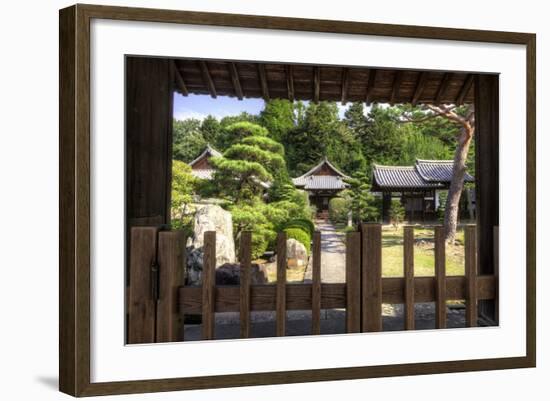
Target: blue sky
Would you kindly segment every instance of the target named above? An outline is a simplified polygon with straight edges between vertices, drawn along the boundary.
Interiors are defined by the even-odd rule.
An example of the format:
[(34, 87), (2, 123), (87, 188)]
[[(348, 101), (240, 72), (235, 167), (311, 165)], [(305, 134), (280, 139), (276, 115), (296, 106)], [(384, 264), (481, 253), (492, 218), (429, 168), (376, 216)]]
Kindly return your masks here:
[[(235, 115), (245, 111), (251, 114), (259, 114), (264, 107), (264, 103), (263, 99), (246, 99), (240, 100), (225, 96), (218, 96), (215, 100), (208, 95), (194, 95), (184, 96), (174, 93), (174, 118), (180, 120), (188, 118), (195, 118), (201, 120), (210, 114), (220, 119), (226, 116)], [(338, 103), (340, 118), (343, 118), (345, 110), (349, 107), (349, 103), (344, 106)]]

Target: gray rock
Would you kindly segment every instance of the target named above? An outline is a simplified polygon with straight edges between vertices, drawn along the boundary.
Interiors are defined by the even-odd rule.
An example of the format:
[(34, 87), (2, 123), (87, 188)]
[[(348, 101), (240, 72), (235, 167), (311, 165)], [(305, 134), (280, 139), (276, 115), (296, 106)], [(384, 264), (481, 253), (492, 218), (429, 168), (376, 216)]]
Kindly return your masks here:
[(203, 265), (203, 257), (204, 235), (205, 231), (216, 231), (216, 268), (228, 263), (234, 263), (236, 259), (235, 254), (235, 247), (233, 237), (233, 230), (231, 214), (223, 209), (218, 205), (212, 204), (201, 204), (196, 206), (196, 210), (194, 220), (194, 232), (192, 238), (188, 239), (187, 256), (187, 270), (186, 278), (187, 284), (192, 285), (199, 284)]
[[(240, 277), (241, 269), (240, 264), (234, 264), (227, 263), (216, 269), (216, 285), (240, 285)], [(267, 283), (267, 273), (266, 269), (259, 265), (255, 263), (251, 264), (251, 284), (263, 284)]]
[(288, 239), (286, 244), (287, 248), (287, 265), (289, 269), (296, 268), (304, 268), (308, 263), (308, 256), (306, 248), (303, 244), (298, 241), (294, 239)]

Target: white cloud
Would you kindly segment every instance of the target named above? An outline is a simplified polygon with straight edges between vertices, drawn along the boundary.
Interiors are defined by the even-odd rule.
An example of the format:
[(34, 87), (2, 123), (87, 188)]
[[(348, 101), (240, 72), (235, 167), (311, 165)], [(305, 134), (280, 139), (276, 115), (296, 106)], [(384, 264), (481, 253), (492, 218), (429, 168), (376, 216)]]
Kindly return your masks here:
[(186, 108), (180, 108), (174, 111), (174, 118), (177, 120), (183, 120), (191, 118), (200, 120), (204, 120), (209, 114), (215, 117), (219, 120), (227, 116), (234, 114), (228, 111), (222, 110), (214, 110), (208, 113), (203, 113), (193, 110)]

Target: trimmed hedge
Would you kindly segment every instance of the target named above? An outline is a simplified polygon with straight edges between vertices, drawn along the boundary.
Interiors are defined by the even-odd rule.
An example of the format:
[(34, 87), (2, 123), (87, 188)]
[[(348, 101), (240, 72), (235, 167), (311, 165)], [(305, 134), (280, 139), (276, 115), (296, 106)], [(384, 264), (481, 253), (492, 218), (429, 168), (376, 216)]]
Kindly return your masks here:
[(301, 243), (305, 246), (306, 249), (308, 254), (310, 253), (311, 245), (311, 238), (310, 234), (306, 231), (300, 228), (287, 228), (283, 231), (287, 234), (287, 239), (294, 239)]
[(311, 237), (315, 231), (315, 227), (314, 223), (310, 220), (306, 219), (293, 219), (288, 221), (283, 225), (283, 229), (292, 228), (298, 228), (303, 230), (309, 233)]
[(336, 197), (330, 200), (329, 205), (329, 216), (330, 220), (334, 223), (346, 223), (348, 218), (348, 214), (350, 210), (350, 202), (343, 198)]

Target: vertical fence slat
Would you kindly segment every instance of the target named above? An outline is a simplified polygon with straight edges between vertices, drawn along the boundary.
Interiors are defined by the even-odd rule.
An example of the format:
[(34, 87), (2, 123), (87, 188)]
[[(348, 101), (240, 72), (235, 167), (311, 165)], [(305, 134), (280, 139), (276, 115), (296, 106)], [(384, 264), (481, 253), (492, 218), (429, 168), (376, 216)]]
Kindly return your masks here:
[(346, 235), (346, 329), (347, 333), (356, 333), (361, 331), (361, 282), (361, 236), (360, 232), (348, 232)]
[(471, 225), (465, 227), (464, 238), (465, 259), (466, 291), (467, 295), (466, 300), (466, 327), (473, 327), (477, 326), (477, 290), (476, 247), (476, 227)]
[(202, 339), (207, 340), (214, 338), (215, 322), (215, 276), (216, 254), (216, 231), (208, 231), (204, 233), (204, 246), (202, 280)]
[(446, 262), (445, 237), (444, 228), (441, 226), (436, 226), (434, 232), (435, 274), (436, 292), (435, 290), (436, 298), (435, 304), (436, 322), (436, 328), (442, 329), (447, 327), (446, 289)]
[(362, 276), (362, 332), (376, 332), (382, 330), (382, 310), (381, 262), (381, 252), (382, 248), (381, 237), (381, 224), (365, 224), (361, 226), (362, 236)]
[(156, 261), (158, 227), (132, 227), (130, 235), (129, 274), (128, 301), (127, 311), (128, 313), (128, 325), (127, 336), (129, 344), (147, 343), (151, 343), (155, 342), (155, 334), (156, 302), (153, 297), (152, 290), (152, 277), (151, 270)]
[(320, 324), (321, 302), (321, 234), (319, 231), (315, 231), (313, 238), (313, 251), (312, 255), (313, 259), (312, 268), (312, 334), (320, 334)]
[(178, 294), (179, 288), (183, 283), (183, 273), (186, 259), (185, 250), (185, 235), (183, 231), (161, 231), (158, 235), (158, 251), (159, 273), (159, 299), (157, 305), (157, 342), (171, 342), (183, 340), (183, 334), (182, 319), (179, 312), (178, 303)]
[(404, 267), (405, 289), (405, 309), (404, 307), (405, 327), (406, 330), (414, 330), (415, 326), (414, 283), (414, 231), (413, 227), (404, 227)]
[(276, 294), (276, 336), (285, 336), (286, 332), (286, 266), (287, 262), (286, 241), (286, 234), (282, 232), (277, 235), (277, 271)]
[(241, 264), (240, 277), (240, 338), (248, 338), (250, 335), (250, 298), (251, 254), (252, 250), (251, 245), (251, 231), (246, 231), (241, 234), (240, 249)]
[(499, 278), (499, 227), (495, 226), (493, 231), (494, 239), (493, 237), (494, 253), (494, 275), (496, 280), (495, 297), (494, 303), (495, 307), (495, 321), (498, 326), (499, 322), (499, 289), (500, 285)]

